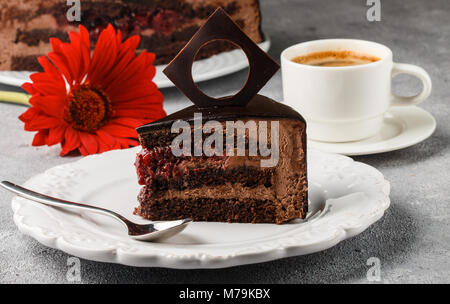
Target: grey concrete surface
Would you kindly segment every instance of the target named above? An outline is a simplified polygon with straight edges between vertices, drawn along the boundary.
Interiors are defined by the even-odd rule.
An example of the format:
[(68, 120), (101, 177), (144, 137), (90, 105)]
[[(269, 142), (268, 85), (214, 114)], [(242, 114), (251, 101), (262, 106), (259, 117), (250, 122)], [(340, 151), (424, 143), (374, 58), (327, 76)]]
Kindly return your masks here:
[[(189, 282), (262, 283), (366, 283), (367, 259), (374, 256), (381, 260), (381, 283), (450, 283), (450, 95), (449, 83), (450, 77), (450, 2), (445, 0), (381, 0), (382, 8), (381, 22), (366, 21), (366, 1), (261, 0), (264, 30), (272, 39), (271, 55), (278, 60), (280, 52), (289, 45), (306, 40), (336, 37), (358, 38), (376, 41), (391, 46), (396, 61), (417, 64), (423, 67), (430, 73), (433, 83), (433, 92), (430, 98), (421, 106), (435, 116), (438, 126), (432, 137), (419, 144), (399, 151), (355, 158), (379, 169), (392, 184), (391, 207), (382, 219), (363, 233), (328, 250), (319, 253), (259, 264), (215, 270), (175, 270), (156, 268), (145, 269), (81, 260), (82, 283), (114, 283), (137, 282), (160, 283), (170, 282), (181, 283)], [(10, 202), (12, 195), (0, 190), (0, 283), (66, 283), (67, 254), (44, 246), (19, 232), (13, 222)], [(75, 160), (77, 157), (58, 157), (59, 147), (30, 147), (33, 134), (23, 131), (23, 125), (16, 117), (26, 109), (20, 106), (0, 103), (0, 176), (20, 183), (50, 167)], [(205, 91), (216, 96), (231, 94), (239, 89), (247, 73), (244, 71), (200, 84)], [(164, 89), (166, 110), (170, 113), (188, 104), (183, 96), (174, 89)], [(407, 77), (400, 77), (394, 81), (396, 91), (410, 95), (421, 89), (418, 81)], [(281, 78), (278, 72), (260, 93), (282, 101)], [(1, 90), (13, 88), (0, 85)]]

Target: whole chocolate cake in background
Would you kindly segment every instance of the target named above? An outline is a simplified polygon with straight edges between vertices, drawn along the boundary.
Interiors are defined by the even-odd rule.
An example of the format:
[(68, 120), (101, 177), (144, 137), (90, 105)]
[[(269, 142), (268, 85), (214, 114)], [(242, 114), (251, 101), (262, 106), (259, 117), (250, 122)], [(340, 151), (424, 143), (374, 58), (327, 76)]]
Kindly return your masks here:
[[(63, 41), (68, 41), (67, 31), (72, 30), (76, 31), (79, 23), (83, 25), (90, 31), (91, 39), (95, 41), (102, 30), (110, 23), (127, 37), (134, 35), (141, 35), (141, 42), (139, 48), (148, 50), (156, 54), (155, 64), (166, 64), (175, 56), (218, 6), (222, 6), (242, 29), (254, 42), (258, 43), (262, 41), (262, 34), (260, 30), (261, 19), (258, 0), (81, 0), (81, 17), (79, 22), (75, 21), (71, 22), (66, 17), (67, 12), (70, 8), (66, 0), (0, 0), (0, 41), (2, 48), (0, 55), (0, 70), (20, 70), (37, 71), (41, 69), (37, 61), (38, 56), (47, 54), (51, 49), (49, 42), (49, 37), (56, 37)], [(232, 48), (230, 44), (216, 42), (202, 49), (197, 59), (205, 58)]]
[[(306, 216), (308, 205), (307, 170), (306, 165), (306, 124), (302, 116), (288, 106), (279, 103), (269, 98), (256, 94), (280, 67), (235, 25), (223, 10), (218, 9), (163, 72), (195, 105), (189, 107), (137, 129), (142, 148), (135, 162), (139, 183), (143, 186), (138, 196), (139, 205), (134, 213), (151, 220), (171, 220), (191, 217), (196, 221), (209, 221), (255, 223), (282, 223)], [(208, 41), (215, 39), (227, 39), (240, 46), (248, 56), (250, 64), (250, 72), (244, 88), (235, 95), (217, 99), (207, 96), (196, 87), (191, 76), (191, 67), (197, 50)], [(204, 129), (206, 121), (213, 121), (217, 123), (214, 131), (220, 130), (224, 148), (227, 136), (231, 138), (236, 144), (240, 135), (245, 143), (245, 153), (238, 155), (234, 149), (226, 149), (226, 153), (220, 155), (203, 152), (196, 156), (192, 153), (177, 156), (172, 152), (174, 140), (180, 134), (173, 132), (174, 122), (186, 121), (190, 148), (203, 147), (208, 134), (195, 132)], [(262, 161), (267, 159), (267, 155), (250, 155), (249, 150), (251, 140), (258, 142), (258, 146), (276, 147), (278, 152), (277, 161), (271, 166), (262, 166)], [(265, 125), (260, 122), (265, 122), (270, 128), (265, 137), (255, 133), (245, 131), (239, 135), (238, 131), (228, 129), (228, 122), (236, 123), (239, 121), (245, 125), (250, 122), (257, 126), (258, 131)], [(278, 126), (278, 133), (272, 133), (274, 126)], [(201, 114), (202, 122), (197, 119)]]

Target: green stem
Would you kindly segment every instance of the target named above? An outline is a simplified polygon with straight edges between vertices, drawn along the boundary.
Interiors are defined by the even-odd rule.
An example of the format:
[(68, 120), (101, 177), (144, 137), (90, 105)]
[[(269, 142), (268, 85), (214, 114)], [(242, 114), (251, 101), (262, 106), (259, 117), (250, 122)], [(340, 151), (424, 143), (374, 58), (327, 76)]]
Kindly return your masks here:
[(29, 101), (30, 95), (24, 93), (14, 92), (4, 91), (0, 91), (0, 101), (2, 101), (12, 103), (25, 105), (30, 106)]

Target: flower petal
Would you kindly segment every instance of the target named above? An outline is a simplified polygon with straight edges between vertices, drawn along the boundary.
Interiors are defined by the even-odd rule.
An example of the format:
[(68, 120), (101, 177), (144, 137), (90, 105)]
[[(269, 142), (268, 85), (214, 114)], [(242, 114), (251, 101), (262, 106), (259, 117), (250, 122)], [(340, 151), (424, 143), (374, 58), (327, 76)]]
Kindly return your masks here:
[(139, 144), (139, 142), (137, 140), (128, 138), (119, 138), (118, 141), (120, 144), (121, 148), (129, 148), (131, 146), (135, 146)]
[(48, 146), (51, 146), (61, 142), (63, 140), (66, 128), (67, 128), (67, 125), (64, 125), (62, 124), (50, 129), (49, 128), (49, 133), (47, 138), (46, 143)]
[(81, 83), (81, 82), (88, 71), (89, 66), (89, 62), (90, 56), (88, 46), (85, 45), (80, 33), (73, 32), (69, 32), (69, 36), (73, 50), (77, 57), (77, 72), (75, 75), (75, 83)]
[(25, 83), (21, 86), (27, 93), (32, 94), (36, 94), (37, 92), (35, 88), (34, 90), (32, 83)]
[(142, 125), (142, 121), (134, 118), (124, 117), (121, 117), (113, 119), (109, 122), (112, 124), (117, 124), (128, 127), (135, 128), (136, 128)]
[(128, 87), (130, 84), (135, 85), (136, 81), (141, 80), (143, 76), (142, 73), (146, 67), (145, 65), (146, 61), (146, 51), (144, 51), (136, 57), (123, 69), (121, 73), (121, 77), (111, 82), (105, 90), (114, 94), (125, 87)]
[(50, 41), (51, 44), (53, 49), (53, 52), (48, 53), (47, 57), (48, 56), (52, 62), (57, 68), (64, 76), (66, 80), (69, 84), (73, 84), (73, 79), (72, 74), (69, 67), (70, 67), (61, 49), (62, 44), (63, 44), (60, 40), (55, 38), (51, 38)]
[(88, 154), (93, 154), (97, 153), (98, 149), (98, 143), (96, 139), (96, 135), (91, 134), (86, 132), (81, 132), (79, 133), (82, 146)]
[(38, 61), (43, 68), (45, 73), (43, 73), (46, 77), (47, 75), (47, 80), (45, 81), (53, 83), (56, 85), (61, 86), (65, 88), (65, 83), (60, 71), (44, 56), (40, 56), (39, 58), (38, 56)]
[(76, 131), (70, 126), (68, 126), (65, 131), (64, 137), (64, 141), (62, 143), (62, 149), (60, 155), (63, 156), (78, 148), (81, 144), (79, 133)]
[(101, 130), (97, 130), (96, 133), (99, 139), (106, 145), (108, 145), (109, 148), (113, 149), (117, 148), (120, 148), (120, 146), (117, 141), (116, 138), (112, 136), (106, 132), (100, 129)]
[(30, 121), (39, 114), (39, 110), (33, 107), (30, 107), (23, 113), (19, 116), (19, 119), (24, 122), (26, 122)]
[(149, 106), (150, 107), (154, 107), (156, 106), (160, 108), (164, 100), (164, 98), (162, 94), (158, 91), (152, 93), (145, 96), (139, 97), (141, 96), (137, 96), (133, 99), (130, 95), (129, 99), (125, 100), (115, 100), (112, 102), (114, 106), (115, 109), (125, 109)]
[(48, 95), (59, 96), (63, 98), (66, 94), (66, 90), (65, 87), (57, 86), (53, 83), (49, 82), (34, 82), (32, 86), (36, 91), (36, 93), (38, 93), (42, 95)]
[(44, 145), (46, 144), (46, 140), (49, 133), (47, 129), (46, 130), (42, 130), (38, 131), (34, 137), (32, 142), (32, 146), (39, 146)]
[(91, 83), (97, 84), (101, 84), (103, 78), (110, 73), (111, 68), (115, 66), (117, 55), (117, 42), (115, 39), (115, 31), (111, 24), (109, 24), (106, 29), (102, 31), (100, 35), (93, 53), (92, 58), (91, 65), (88, 74), (88, 78)]
[[(125, 90), (120, 91), (113, 95), (112, 92), (106, 91), (109, 95), (113, 103), (123, 102), (148, 97), (154, 94), (158, 94), (159, 92), (157, 86), (153, 82), (149, 81), (145, 83), (132, 86)], [(158, 95), (161, 97), (163, 95)]]
[(137, 133), (134, 127), (129, 127), (117, 124), (110, 123), (102, 128), (100, 129), (116, 137), (126, 137), (137, 138)]
[(81, 60), (80, 53), (76, 51), (75, 47), (71, 44), (67, 43), (63, 43), (60, 47), (61, 47), (61, 51), (65, 58), (71, 74), (72, 82), (69, 82), (69, 84), (78, 83), (80, 83), (83, 76), (81, 72), (80, 74), (80, 64)]
[(118, 117), (124, 116), (125, 117), (129, 117), (142, 118), (154, 120), (159, 119), (165, 116), (166, 114), (164, 110), (159, 107), (155, 105), (155, 107), (148, 107), (146, 111), (144, 111), (137, 109), (119, 109), (115, 111), (115, 116)]
[(59, 96), (49, 96), (35, 95), (30, 98), (29, 103), (31, 104), (49, 116), (56, 117), (62, 117), (63, 113), (64, 103), (65, 100)]
[(59, 119), (54, 118), (43, 115), (37, 115), (33, 120), (26, 122), (24, 128), (27, 131), (37, 131), (43, 129), (48, 129), (53, 128), (57, 126), (61, 123)]
[(86, 156), (90, 154), (89, 153), (87, 149), (82, 145), (81, 144), (78, 148), (78, 149), (82, 155), (82, 156)]
[(136, 35), (129, 37), (128, 39), (121, 44), (120, 49), (121, 51), (125, 52), (132, 49), (133, 53), (135, 49), (136, 50), (140, 42), (140, 36)]

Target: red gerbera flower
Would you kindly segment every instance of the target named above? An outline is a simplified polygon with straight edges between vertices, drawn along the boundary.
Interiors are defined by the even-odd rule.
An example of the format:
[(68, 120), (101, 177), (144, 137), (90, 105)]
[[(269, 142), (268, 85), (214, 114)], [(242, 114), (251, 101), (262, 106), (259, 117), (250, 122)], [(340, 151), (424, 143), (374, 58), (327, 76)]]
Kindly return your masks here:
[(123, 42), (121, 31), (116, 32), (110, 24), (100, 35), (92, 55), (90, 51), (89, 33), (85, 27), (79, 26), (79, 33), (69, 32), (70, 43), (64, 43), (54, 37), (50, 40), (53, 51), (48, 54), (48, 58), (44, 56), (37, 58), (44, 71), (30, 76), (32, 83), (25, 83), (22, 87), (33, 96), (28, 100), (32, 106), (18, 118), (25, 123), (25, 131), (38, 131), (32, 143), (33, 146), (62, 144), (61, 156), (77, 149), (83, 155), (98, 153), (113, 149), (127, 148), (138, 144), (136, 127), (164, 117), (165, 113), (162, 106), (163, 96), (152, 80), (155, 74), (155, 68), (152, 64), (155, 58), (155, 54), (144, 51), (137, 56), (135, 52), (140, 40), (139, 36), (134, 36)]

